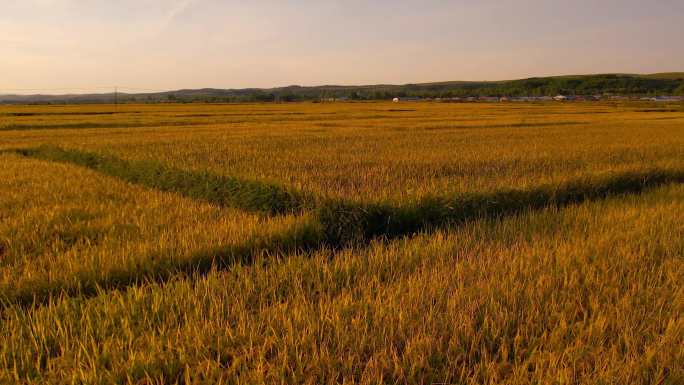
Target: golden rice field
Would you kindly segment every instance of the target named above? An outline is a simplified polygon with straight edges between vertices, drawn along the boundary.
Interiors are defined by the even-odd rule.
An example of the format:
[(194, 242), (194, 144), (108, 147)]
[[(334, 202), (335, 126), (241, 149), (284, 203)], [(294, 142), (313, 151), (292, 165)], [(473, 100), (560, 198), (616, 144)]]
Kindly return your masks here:
[(203, 105), (196, 104), (0, 106), (0, 384), (684, 384), (684, 104), (604, 103), (526, 104), (371, 103)]

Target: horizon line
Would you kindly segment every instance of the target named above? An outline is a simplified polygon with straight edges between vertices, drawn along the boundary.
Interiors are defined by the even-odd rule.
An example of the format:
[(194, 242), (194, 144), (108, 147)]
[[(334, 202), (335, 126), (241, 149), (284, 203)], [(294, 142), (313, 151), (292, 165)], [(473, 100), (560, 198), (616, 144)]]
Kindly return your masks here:
[[(680, 71), (672, 71), (645, 73), (631, 73), (611, 72), (571, 74), (530, 76), (510, 79), (486, 80), (441, 80), (398, 83), (369, 83), (347, 84), (324, 83), (314, 84), (293, 84), (264, 87), (216, 87), (206, 86), (160, 89), (120, 86), (115, 85), (109, 86), (77, 87), (25, 88), (16, 88), (0, 89), (0, 95), (5, 96), (70, 96), (93, 95), (105, 95), (118, 93), (123, 95), (164, 93), (171, 92), (202, 90), (274, 90), (295, 87), (306, 88), (329, 87), (357, 87), (422, 85), (452, 83), (490, 83), (516, 81), (543, 78), (553, 78), (609, 75), (626, 76), (652, 76), (672, 74), (681, 74), (684, 78), (684, 69)], [(86, 91), (80, 92), (53, 93), (49, 91)], [(97, 90), (111, 90), (111, 92), (86, 92)], [(123, 92), (118, 90), (137, 91), (139, 92)], [(25, 91), (35, 93), (23, 93)]]

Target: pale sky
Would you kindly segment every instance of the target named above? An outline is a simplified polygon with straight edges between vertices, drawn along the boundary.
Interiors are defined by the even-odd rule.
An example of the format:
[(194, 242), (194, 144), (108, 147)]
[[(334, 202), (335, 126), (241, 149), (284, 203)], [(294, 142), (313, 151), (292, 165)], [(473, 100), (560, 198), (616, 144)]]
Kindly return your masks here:
[(684, 71), (684, 0), (452, 0), (299, 1), (167, 0), (0, 0), (0, 93), (25, 93), (35, 91), (54, 93), (73, 90), (96, 91), (98, 87), (118, 86), (154, 90), (209, 87), (222, 88), (267, 87), (291, 85), (406, 83), (451, 80), (495, 80), (550, 75), (615, 72), (634, 73)]

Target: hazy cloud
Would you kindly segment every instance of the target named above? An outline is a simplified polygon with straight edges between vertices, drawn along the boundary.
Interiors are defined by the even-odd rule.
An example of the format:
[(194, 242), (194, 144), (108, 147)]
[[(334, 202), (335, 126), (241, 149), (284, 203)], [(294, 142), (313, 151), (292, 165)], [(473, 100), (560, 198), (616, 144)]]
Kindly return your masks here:
[(644, 72), (684, 70), (684, 50), (679, 49), (684, 31), (684, 2), (671, 0), (648, 2), (632, 0), (579, 1), (513, 0), (342, 1), (206, 0), (5, 0), (0, 3), (1, 88), (80, 87), (93, 83), (124, 84), (143, 88), (166, 89), (186, 87), (238, 87), (295, 84), (409, 82), (460, 79), (501, 79), (540, 75), (591, 72)]

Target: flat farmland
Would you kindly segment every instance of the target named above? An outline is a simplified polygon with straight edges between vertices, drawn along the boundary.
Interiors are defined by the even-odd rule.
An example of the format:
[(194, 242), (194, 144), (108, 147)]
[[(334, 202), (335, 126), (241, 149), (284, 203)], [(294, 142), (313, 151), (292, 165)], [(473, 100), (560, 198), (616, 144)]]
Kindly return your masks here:
[(683, 104), (638, 102), (604, 103), (363, 103), (78, 105), (0, 106), (0, 383), (247, 383), (391, 383), (586, 384), (602, 383), (675, 384), (684, 382), (684, 135)]
[(39, 145), (43, 143), (109, 154), (130, 160), (153, 159), (175, 167), (270, 181), (318, 194), (367, 200), (405, 200), (423, 196), (463, 191), (487, 190), (555, 183), (580, 176), (653, 167), (679, 167), (684, 156), (683, 136), (680, 130), (684, 116), (680, 105), (528, 104), (367, 104), (214, 105), (144, 105), (61, 107), (22, 107), (0, 112), (3, 147)]

